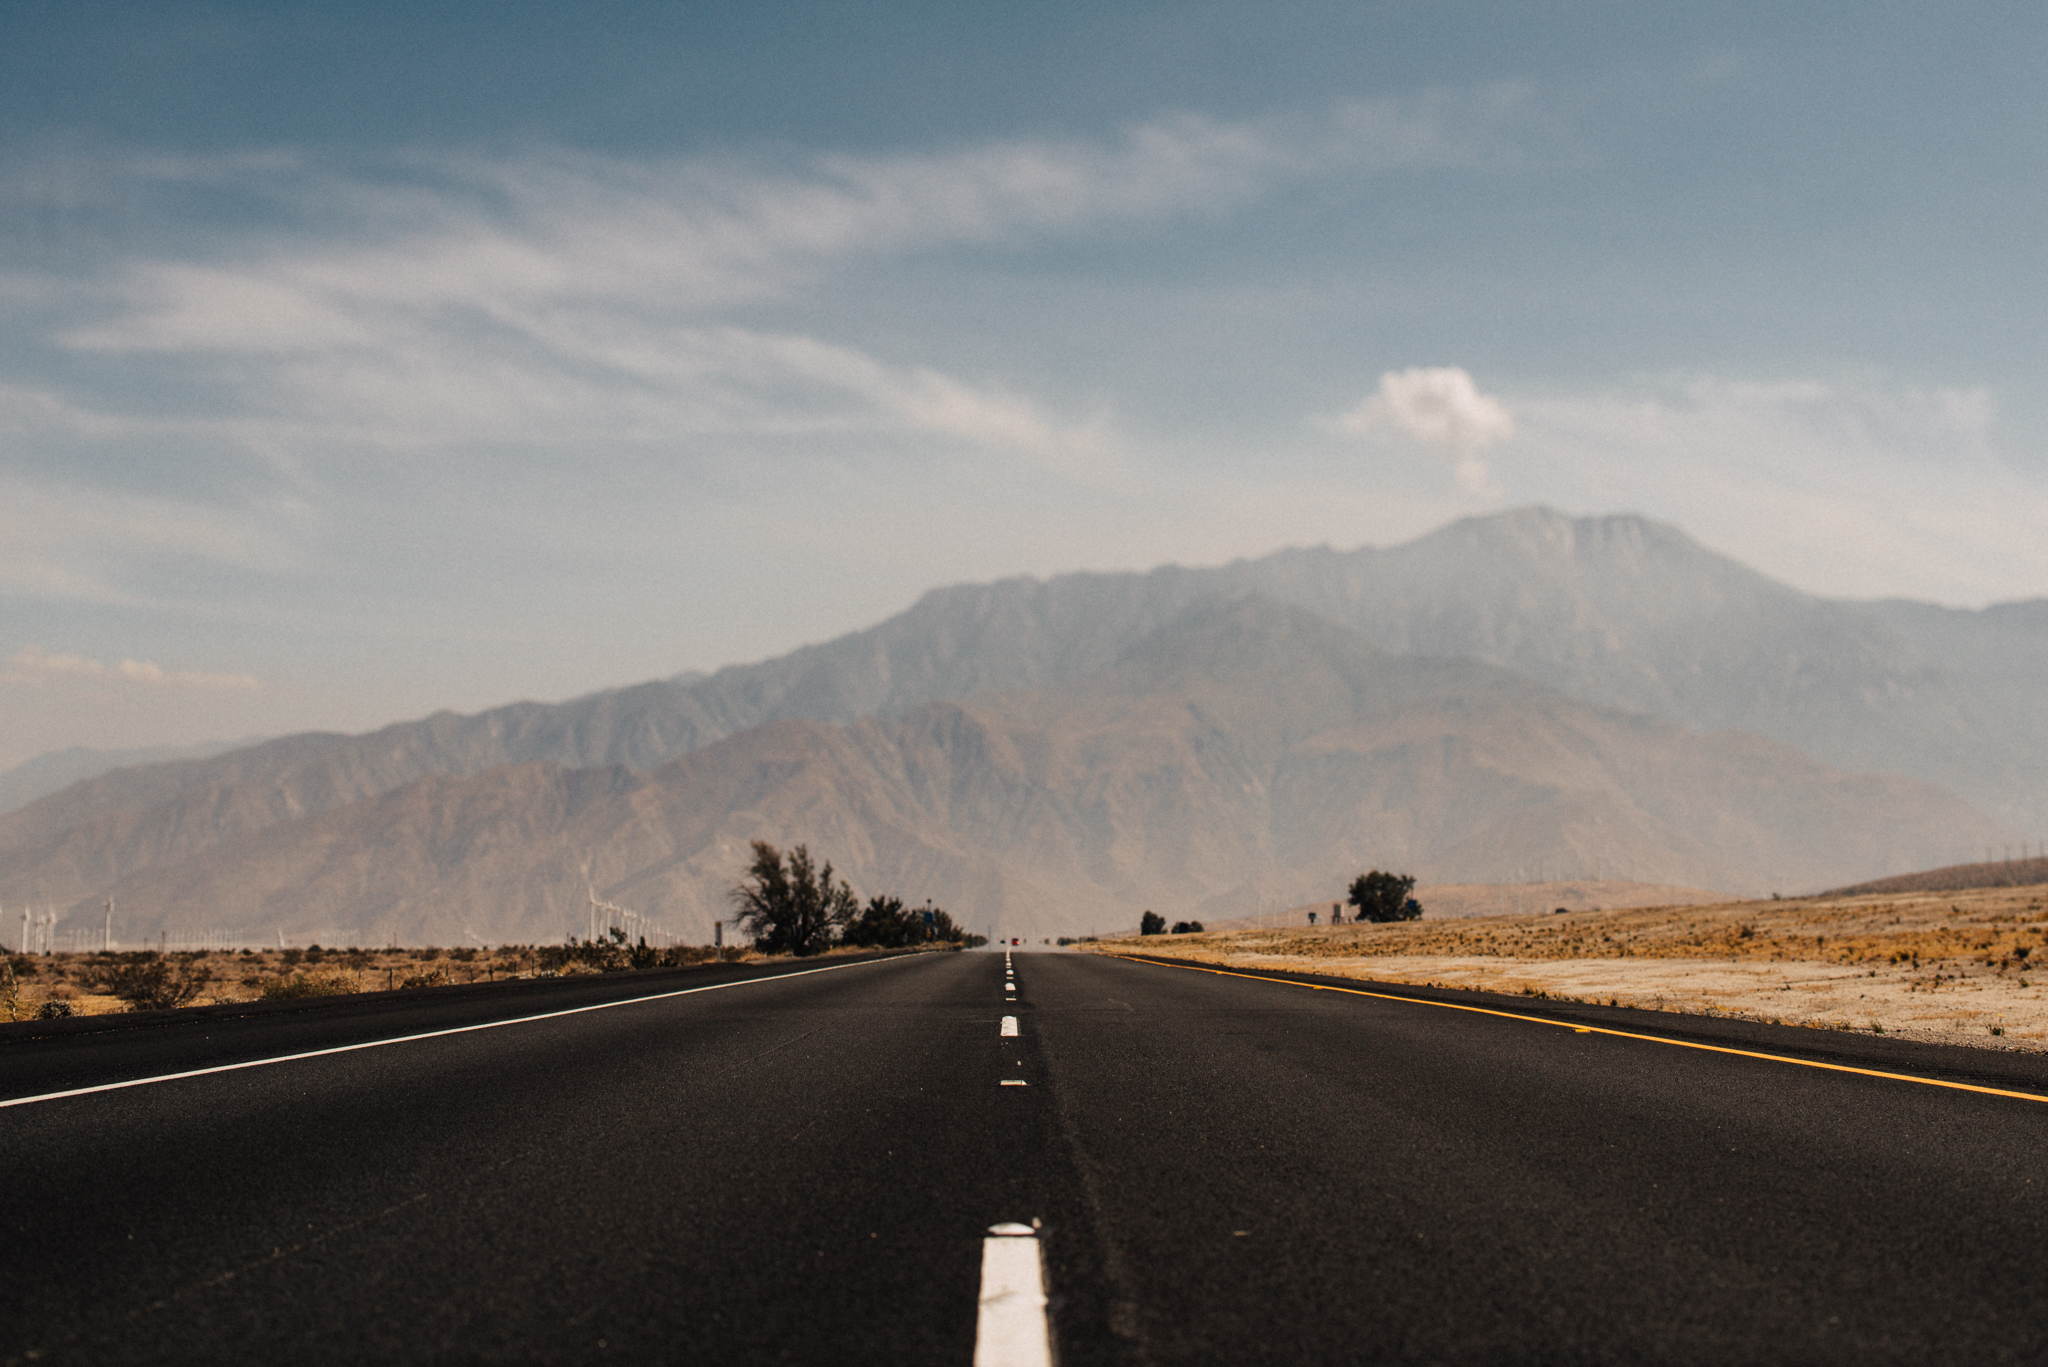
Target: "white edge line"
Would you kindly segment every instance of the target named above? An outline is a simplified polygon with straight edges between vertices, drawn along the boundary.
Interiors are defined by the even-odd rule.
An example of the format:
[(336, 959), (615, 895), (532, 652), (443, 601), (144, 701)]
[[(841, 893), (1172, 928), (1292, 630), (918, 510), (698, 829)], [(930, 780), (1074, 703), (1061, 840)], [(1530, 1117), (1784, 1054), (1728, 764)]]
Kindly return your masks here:
[(0, 1100), (0, 1109), (302, 1060), (563, 1017), (622, 1006), (639, 1004), (733, 987), (786, 980), (792, 978), (891, 961), (908, 956), (893, 956), (889, 958), (834, 965), (628, 998), (538, 1014), (302, 1052), (4, 1100)]

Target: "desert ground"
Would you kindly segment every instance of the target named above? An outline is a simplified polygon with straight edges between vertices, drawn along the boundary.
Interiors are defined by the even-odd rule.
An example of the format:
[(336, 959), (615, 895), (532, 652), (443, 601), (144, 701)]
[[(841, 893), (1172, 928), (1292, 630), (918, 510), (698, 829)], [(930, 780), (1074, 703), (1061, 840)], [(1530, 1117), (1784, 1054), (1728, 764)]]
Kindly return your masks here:
[[(1505, 884), (1429, 884), (1418, 886), (1413, 892), (1430, 920), (1529, 914), (1563, 907), (1570, 911), (1717, 904), (1739, 900), (1729, 893), (1676, 885), (1619, 880), (1577, 879)], [(1321, 926), (1330, 924), (1329, 912), (1342, 903), (1320, 900), (1240, 918), (1206, 918), (1201, 923), (1211, 931), (1267, 930), (1308, 927), (1313, 913)], [(1169, 913), (1169, 922), (1179, 913)]]
[[(600, 971), (586, 962), (556, 962), (561, 956), (533, 946), (505, 946), (494, 948), (322, 949), (175, 951), (167, 955), (73, 953), (0, 955), (0, 1022), (34, 1019), (54, 1002), (68, 1015), (102, 1015), (155, 1006), (193, 1006), (465, 983), (514, 977)], [(177, 999), (126, 1000), (113, 989), (118, 971), (161, 957), (167, 962), (169, 982), (190, 985)], [(756, 957), (749, 951), (730, 949), (723, 955), (729, 962)], [(695, 956), (707, 960), (712, 956), (708, 947)]]
[(1821, 1028), (1875, 1031), (1949, 1043), (2048, 1051), (2048, 884), (1971, 890), (1741, 901), (1483, 917), (1437, 918), (1385, 925), (1296, 926), (1106, 940), (1085, 947), (1100, 952), (1140, 951), (1249, 969), (1288, 968), (1394, 983), (1429, 984), (1683, 1012), (1708, 1013)]
[[(420, 950), (301, 949), (253, 951), (175, 952), (168, 956), (179, 979), (191, 979), (196, 988), (184, 1005), (204, 1005), (282, 996), (321, 995), (404, 986), (438, 985), (506, 977), (533, 970), (530, 957), (513, 948), (493, 952), (463, 948)], [(73, 1015), (101, 1015), (132, 1009), (122, 998), (102, 989), (109, 968), (133, 957), (78, 953), (8, 954), (0, 970), (0, 1020), (30, 1019), (49, 1001), (65, 1002)]]

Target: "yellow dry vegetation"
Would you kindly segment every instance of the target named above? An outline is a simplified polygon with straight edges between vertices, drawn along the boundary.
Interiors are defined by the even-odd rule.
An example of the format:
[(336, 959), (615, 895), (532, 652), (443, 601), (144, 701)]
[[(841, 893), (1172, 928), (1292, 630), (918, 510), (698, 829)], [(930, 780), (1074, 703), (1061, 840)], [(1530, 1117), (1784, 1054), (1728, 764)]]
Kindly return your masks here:
[(1755, 1018), (1785, 1023), (1877, 1030), (1956, 1042), (2034, 1046), (2048, 1041), (2048, 885), (1949, 892), (1822, 897), (1364, 925), (1161, 936), (1099, 942), (1092, 949), (1154, 953), (1244, 967), (1292, 967), (1389, 982), (1426, 983)]
[[(533, 971), (531, 952), (515, 947), (493, 950), (354, 950), (173, 953), (170, 957), (179, 967), (205, 973), (209, 981), (189, 1005), (211, 1005), (270, 998), (330, 995), (395, 987), (422, 973), (438, 973), (440, 981), (465, 982), (507, 977)], [(123, 1013), (131, 1008), (121, 998), (95, 990), (107, 961), (92, 953), (60, 953), (49, 955), (7, 954), (0, 970), (0, 1021), (32, 1019), (48, 1001), (64, 1002), (75, 1016)]]

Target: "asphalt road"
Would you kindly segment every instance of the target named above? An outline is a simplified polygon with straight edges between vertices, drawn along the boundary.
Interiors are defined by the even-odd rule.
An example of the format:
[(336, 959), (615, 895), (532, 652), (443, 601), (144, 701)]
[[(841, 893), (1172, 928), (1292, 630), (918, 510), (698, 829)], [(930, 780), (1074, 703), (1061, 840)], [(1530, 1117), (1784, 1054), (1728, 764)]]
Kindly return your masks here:
[[(1424, 990), (1398, 1000), (1086, 955), (1018, 954), (1016, 1002), (1006, 1002), (1000, 954), (901, 957), (812, 971), (706, 970), (602, 982), (532, 984), (92, 1031), (0, 1032), (0, 1100), (444, 1030), (459, 1032), (0, 1108), (0, 1359), (10, 1361), (582, 1361), (970, 1363), (983, 1229), (1039, 1219), (1060, 1363), (2034, 1361), (2048, 1355), (2048, 1103), (2048, 1062), (1872, 1039)], [(1685, 1042), (2017, 1091), (2013, 1098), (1681, 1045)]]

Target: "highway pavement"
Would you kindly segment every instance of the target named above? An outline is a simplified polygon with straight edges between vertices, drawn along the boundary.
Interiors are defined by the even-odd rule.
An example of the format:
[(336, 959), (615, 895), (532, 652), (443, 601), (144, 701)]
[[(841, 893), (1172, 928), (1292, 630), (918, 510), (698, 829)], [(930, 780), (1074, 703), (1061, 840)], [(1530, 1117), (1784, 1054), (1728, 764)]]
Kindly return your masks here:
[(2048, 1357), (2048, 1062), (2036, 1057), (1646, 1013), (1072, 954), (967, 953), (716, 969), (400, 994), (289, 1011), (193, 1014), (63, 1030), (1, 1028), (0, 1163), (0, 1361), (950, 1363), (1000, 1360), (988, 1326), (1038, 1314), (1029, 1297), (980, 1311), (988, 1227), (1005, 1223), (1040, 1251), (1051, 1348), (1060, 1364), (1323, 1362), (2000, 1362)]

